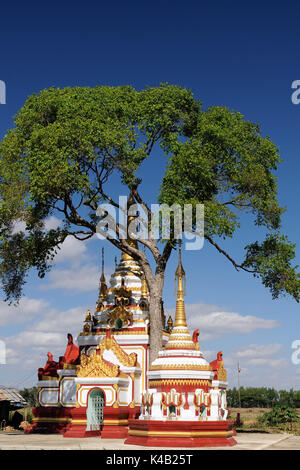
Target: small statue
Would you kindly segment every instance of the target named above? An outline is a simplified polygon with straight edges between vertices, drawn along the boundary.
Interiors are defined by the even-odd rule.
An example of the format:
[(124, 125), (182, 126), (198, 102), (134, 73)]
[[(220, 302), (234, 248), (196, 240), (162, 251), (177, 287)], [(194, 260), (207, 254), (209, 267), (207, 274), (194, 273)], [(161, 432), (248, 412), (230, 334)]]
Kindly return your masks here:
[(73, 343), (73, 339), (72, 334), (68, 333), (67, 338), (68, 338), (68, 342), (65, 353), (63, 358), (63, 362), (67, 364), (77, 364), (79, 359), (79, 347)]
[(43, 379), (43, 376), (58, 377), (57, 372), (57, 371), (59, 367), (59, 362), (54, 361), (51, 352), (48, 352), (47, 355), (48, 359), (44, 367), (45, 368), (39, 368), (38, 371), (38, 379), (41, 380)]
[(90, 310), (88, 310), (86, 314), (85, 321), (86, 322), (90, 322), (92, 321), (91, 314)]
[(198, 339), (200, 333), (199, 329), (196, 329), (193, 333), (192, 339), (195, 345), (196, 345), (196, 349), (199, 350), (199, 346)]
[(171, 316), (169, 316), (167, 323), (167, 331), (170, 332), (172, 330), (173, 326), (173, 321)]

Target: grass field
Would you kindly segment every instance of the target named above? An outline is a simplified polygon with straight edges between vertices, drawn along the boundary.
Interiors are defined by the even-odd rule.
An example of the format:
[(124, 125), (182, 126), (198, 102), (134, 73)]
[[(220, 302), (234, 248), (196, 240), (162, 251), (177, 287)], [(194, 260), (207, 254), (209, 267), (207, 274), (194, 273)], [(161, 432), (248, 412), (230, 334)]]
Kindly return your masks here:
[[(240, 418), (243, 423), (243, 425), (237, 428), (236, 427), (237, 432), (258, 432), (281, 433), (288, 432), (296, 435), (300, 435), (300, 421), (293, 423), (279, 424), (275, 426), (270, 426), (264, 425), (259, 423), (258, 418), (267, 412), (272, 410), (269, 408), (230, 408), (230, 414), (229, 419), (235, 421), (238, 411), (240, 414)], [(300, 410), (299, 407), (296, 411), (300, 419)]]

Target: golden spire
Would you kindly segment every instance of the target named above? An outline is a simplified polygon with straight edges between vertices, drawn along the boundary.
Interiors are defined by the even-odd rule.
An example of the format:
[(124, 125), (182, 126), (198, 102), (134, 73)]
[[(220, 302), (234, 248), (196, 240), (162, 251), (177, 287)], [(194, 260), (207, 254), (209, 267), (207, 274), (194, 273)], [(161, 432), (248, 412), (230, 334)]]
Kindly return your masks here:
[(100, 299), (102, 300), (105, 298), (107, 290), (106, 279), (105, 281), (104, 270), (104, 248), (102, 248), (102, 271), (100, 279), (99, 297), (99, 301)]
[(185, 272), (182, 266), (181, 259), (181, 240), (179, 240), (179, 260), (175, 275), (175, 284), (177, 278), (177, 292), (176, 309), (174, 327), (187, 327), (184, 301), (183, 297), (184, 295), (184, 291), (183, 280), (185, 283)]
[(143, 274), (142, 277), (141, 294), (141, 298), (149, 299), (148, 298), (148, 286), (146, 280), (145, 274)]
[(181, 259), (181, 241), (179, 241), (179, 257), (178, 266), (175, 275), (175, 284), (177, 282), (177, 291), (176, 308), (174, 326), (171, 327), (172, 320), (173, 319), (169, 318), (168, 323), (168, 328), (172, 327), (171, 329), (169, 340), (165, 347), (166, 350), (196, 350), (196, 346), (191, 337), (187, 324), (185, 311), (184, 298), (184, 294), (185, 272), (182, 266)]
[[(131, 247), (138, 248), (137, 241), (134, 239), (130, 238), (129, 234), (126, 239), (126, 241)], [(135, 204), (135, 201), (133, 197), (132, 193), (131, 191), (127, 202), (127, 214), (129, 210), (131, 206), (131, 205)], [(126, 254), (128, 253), (122, 252), (121, 262), (122, 261), (134, 261), (131, 255)], [(128, 228), (130, 224), (136, 217), (137, 216), (131, 215), (127, 215), (127, 235), (128, 233)]]

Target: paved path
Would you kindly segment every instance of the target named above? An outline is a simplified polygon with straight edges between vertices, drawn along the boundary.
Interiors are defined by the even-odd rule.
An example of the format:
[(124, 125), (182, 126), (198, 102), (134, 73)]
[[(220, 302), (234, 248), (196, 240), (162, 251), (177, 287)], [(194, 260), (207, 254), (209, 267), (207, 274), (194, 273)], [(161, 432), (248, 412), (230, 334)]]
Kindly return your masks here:
[[(123, 440), (103, 439), (94, 437), (85, 439), (65, 438), (61, 435), (54, 434), (50, 435), (34, 435), (12, 434), (0, 432), (0, 450), (105, 450), (139, 450), (144, 449), (138, 446), (124, 445)], [(236, 436), (237, 445), (233, 447), (213, 448), (208, 449), (245, 450), (300, 450), (300, 436), (294, 436), (287, 434), (270, 434), (248, 433), (241, 433)], [(159, 450), (156, 448), (147, 448), (147, 450)], [(198, 450), (194, 448), (188, 450)], [(201, 448), (203, 451), (207, 448)]]

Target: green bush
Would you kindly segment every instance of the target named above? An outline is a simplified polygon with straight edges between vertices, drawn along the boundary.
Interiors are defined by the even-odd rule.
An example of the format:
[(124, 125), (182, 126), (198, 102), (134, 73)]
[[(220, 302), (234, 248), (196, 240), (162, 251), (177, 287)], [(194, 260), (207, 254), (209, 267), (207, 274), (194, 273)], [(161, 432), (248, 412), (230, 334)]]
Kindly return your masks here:
[(278, 426), (278, 425), (291, 423), (299, 421), (299, 417), (293, 407), (286, 405), (276, 405), (270, 412), (266, 412), (261, 416), (258, 419), (259, 424), (273, 426)]

